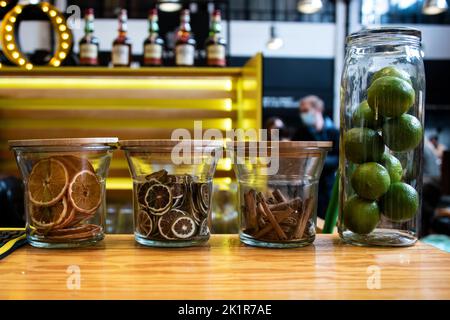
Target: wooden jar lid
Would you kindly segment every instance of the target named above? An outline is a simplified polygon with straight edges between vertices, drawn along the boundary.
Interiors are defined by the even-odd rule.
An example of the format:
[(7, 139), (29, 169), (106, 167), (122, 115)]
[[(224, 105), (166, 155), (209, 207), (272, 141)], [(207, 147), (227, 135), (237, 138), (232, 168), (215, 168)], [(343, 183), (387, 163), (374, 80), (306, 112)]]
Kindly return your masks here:
[(8, 143), (11, 148), (18, 147), (33, 147), (56, 146), (76, 146), (99, 145), (115, 146), (118, 142), (118, 137), (96, 137), (94, 138), (68, 138), (46, 139), (38, 139), (16, 140), (9, 140)]

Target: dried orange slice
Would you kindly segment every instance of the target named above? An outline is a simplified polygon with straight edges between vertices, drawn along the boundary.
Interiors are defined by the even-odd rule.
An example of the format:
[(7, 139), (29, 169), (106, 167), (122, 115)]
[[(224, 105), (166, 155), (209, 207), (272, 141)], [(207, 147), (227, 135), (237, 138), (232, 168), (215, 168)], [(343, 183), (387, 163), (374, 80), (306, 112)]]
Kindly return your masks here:
[(69, 185), (68, 196), (72, 205), (73, 205), (74, 209), (82, 213), (91, 213), (97, 209), (100, 205), (102, 200), (102, 188), (100, 183), (96, 175), (92, 171), (88, 170), (83, 170), (75, 175)]
[(142, 236), (146, 237), (150, 236), (151, 233), (153, 229), (153, 222), (151, 218), (148, 213), (144, 210), (140, 210), (138, 214), (137, 221), (137, 227), (138, 231)]
[(152, 214), (157, 215), (162, 215), (166, 213), (170, 209), (172, 202), (172, 194), (170, 189), (168, 186), (161, 184), (153, 184), (148, 190), (145, 197), (145, 202), (148, 208)]
[(50, 229), (62, 223), (65, 219), (67, 215), (68, 208), (67, 201), (65, 197), (63, 197), (62, 200), (51, 206), (38, 206), (31, 204), (30, 207), (30, 217), (33, 223), (33, 226), (39, 229)]
[(74, 214), (74, 218), (64, 227), (67, 228), (77, 226), (79, 226), (84, 223), (95, 215), (95, 211), (92, 213), (83, 213), (79, 212), (74, 209), (73, 210)]
[(67, 208), (67, 212), (63, 220), (59, 223), (55, 225), (52, 229), (62, 229), (67, 227), (72, 223), (76, 216), (76, 212), (75, 211), (69, 203)]
[(31, 202), (38, 206), (50, 206), (58, 202), (63, 196), (67, 188), (69, 181), (68, 171), (62, 163), (58, 160), (49, 158), (41, 160), (35, 164), (28, 178), (28, 195)]
[(171, 227), (172, 234), (176, 237), (180, 239), (186, 239), (192, 237), (195, 233), (197, 229), (196, 224), (194, 220), (188, 216), (181, 216), (176, 219), (173, 223)]
[(84, 170), (88, 170), (92, 172), (96, 172), (95, 171), (92, 165), (89, 161), (88, 159), (87, 159), (72, 155), (65, 155), (61, 156), (56, 156), (52, 158), (55, 159), (63, 163), (67, 170), (70, 178), (71, 180), (75, 174), (79, 172)]

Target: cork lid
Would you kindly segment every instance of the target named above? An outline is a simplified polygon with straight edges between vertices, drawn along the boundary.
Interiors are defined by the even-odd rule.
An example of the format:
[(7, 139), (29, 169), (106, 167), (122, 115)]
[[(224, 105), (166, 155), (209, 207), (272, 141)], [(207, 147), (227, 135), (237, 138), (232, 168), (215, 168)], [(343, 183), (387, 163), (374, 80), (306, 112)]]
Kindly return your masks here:
[(29, 147), (62, 146), (87, 146), (98, 145), (115, 147), (118, 142), (118, 137), (96, 137), (94, 138), (67, 138), (45, 139), (38, 139), (16, 140), (9, 140), (8, 143), (11, 148), (18, 147)]

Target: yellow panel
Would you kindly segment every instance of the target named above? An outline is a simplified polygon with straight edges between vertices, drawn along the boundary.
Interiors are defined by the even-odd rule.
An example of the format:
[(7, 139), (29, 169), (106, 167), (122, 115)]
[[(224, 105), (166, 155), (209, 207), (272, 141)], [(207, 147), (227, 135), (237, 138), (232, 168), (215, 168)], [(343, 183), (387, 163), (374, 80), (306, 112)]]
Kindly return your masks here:
[(133, 99), (129, 98), (119, 99), (72, 99), (68, 100), (60, 99), (28, 99), (23, 98), (19, 99), (0, 99), (0, 109), (46, 109), (50, 110), (71, 109), (100, 109), (104, 108), (111, 109), (127, 109), (132, 108), (151, 109), (172, 108), (214, 110), (221, 110), (230, 111), (238, 106), (233, 107), (233, 103), (231, 99), (208, 99), (200, 100), (196, 99), (182, 100), (176, 100), (168, 98), (169, 99)]
[[(158, 119), (154, 121), (150, 120), (128, 119), (118, 119), (114, 120), (104, 119), (78, 119), (74, 118), (69, 121), (60, 119), (48, 120), (20, 119), (0, 119), (0, 128), (7, 129), (49, 129), (51, 128), (100, 129), (140, 128), (157, 129), (176, 128), (194, 129), (194, 121), (191, 119), (187, 120), (179, 119)], [(222, 119), (207, 119), (202, 121), (202, 128), (204, 129), (215, 128), (221, 130), (230, 130), (232, 127), (232, 119), (228, 118), (224, 118)]]
[(48, 88), (67, 89), (87, 89), (91, 90), (106, 89), (115, 89), (119, 90), (134, 89), (164, 89), (187, 90), (221, 90), (229, 92), (233, 90), (232, 80), (228, 79), (176, 79), (168, 78), (146, 79), (148, 78), (140, 79), (106, 78), (102, 79), (92, 78), (65, 78), (55, 77), (53, 78), (0, 78), (0, 88), (9, 89), (44, 89)]

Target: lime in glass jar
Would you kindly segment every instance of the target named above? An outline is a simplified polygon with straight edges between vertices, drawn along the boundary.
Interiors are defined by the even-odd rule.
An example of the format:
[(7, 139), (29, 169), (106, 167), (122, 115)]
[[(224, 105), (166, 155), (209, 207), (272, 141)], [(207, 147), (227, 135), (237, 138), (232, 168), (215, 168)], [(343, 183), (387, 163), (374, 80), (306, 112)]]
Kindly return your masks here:
[(425, 79), (421, 45), (421, 34), (418, 30), (406, 28), (380, 28), (361, 31), (350, 35), (347, 39), (346, 57), (341, 86), (341, 122), (339, 235), (346, 242), (358, 245), (404, 246), (413, 245), (417, 239), (420, 218), (423, 147), (424, 104), (425, 94)]

